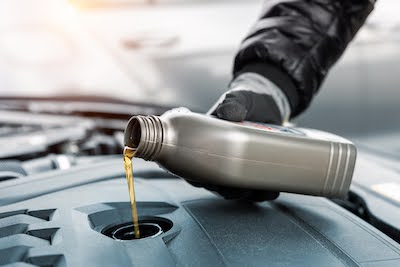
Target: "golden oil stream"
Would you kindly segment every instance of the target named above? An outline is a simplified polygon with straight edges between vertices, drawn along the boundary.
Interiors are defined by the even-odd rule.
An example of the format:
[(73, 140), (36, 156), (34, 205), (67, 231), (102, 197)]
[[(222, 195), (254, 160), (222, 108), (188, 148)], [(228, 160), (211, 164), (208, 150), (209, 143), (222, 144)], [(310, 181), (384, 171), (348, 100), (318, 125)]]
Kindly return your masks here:
[(125, 147), (123, 154), (124, 156), (124, 168), (126, 173), (126, 177), (128, 185), (132, 215), (133, 222), (134, 228), (134, 234), (136, 239), (140, 239), (140, 234), (138, 217), (136, 204), (134, 186), (134, 179), (132, 169), (132, 158), (133, 158), (135, 154), (135, 150)]

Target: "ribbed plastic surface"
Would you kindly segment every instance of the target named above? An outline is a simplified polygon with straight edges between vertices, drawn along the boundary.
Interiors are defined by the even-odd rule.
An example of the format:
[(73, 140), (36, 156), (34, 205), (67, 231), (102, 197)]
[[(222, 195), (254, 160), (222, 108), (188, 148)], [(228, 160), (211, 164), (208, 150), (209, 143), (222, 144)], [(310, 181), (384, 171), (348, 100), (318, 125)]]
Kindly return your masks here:
[[(138, 213), (141, 218), (155, 218), (172, 222), (173, 226), (160, 236), (127, 242), (116, 241), (100, 232), (106, 226), (130, 221), (130, 209), (127, 189), (122, 167), (122, 159), (117, 158), (100, 164), (86, 165), (79, 170), (73, 169), (48, 176), (37, 177), (31, 181), (0, 188), (0, 204), (9, 203), (0, 207), (0, 228), (13, 227), (0, 232), (0, 254), (1, 264), (16, 264), (15, 266), (189, 266), (400, 266), (400, 246), (382, 233), (345, 210), (323, 198), (286, 194), (282, 194), (278, 201), (255, 204), (226, 201), (202, 189), (192, 187), (180, 179), (157, 179), (157, 173), (163, 174), (152, 164), (136, 160), (136, 166)], [(91, 175), (96, 176), (97, 183), (82, 185), (84, 177), (92, 181)], [(20, 201), (13, 204), (8, 196)], [(70, 188), (74, 181), (81, 186)], [(144, 178), (150, 173), (152, 179)]]

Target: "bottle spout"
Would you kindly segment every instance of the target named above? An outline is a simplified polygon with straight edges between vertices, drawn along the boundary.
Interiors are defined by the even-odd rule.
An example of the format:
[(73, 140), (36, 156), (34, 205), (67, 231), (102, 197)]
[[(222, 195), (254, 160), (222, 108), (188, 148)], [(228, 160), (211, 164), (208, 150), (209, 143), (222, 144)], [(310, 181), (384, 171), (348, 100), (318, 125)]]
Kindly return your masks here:
[(135, 156), (142, 158), (146, 160), (154, 160), (158, 155), (161, 149), (162, 144), (163, 140), (163, 129), (161, 121), (158, 116), (133, 116), (128, 122), (125, 129), (124, 136), (124, 145), (129, 148), (136, 151)]
[(127, 124), (125, 128), (124, 137), (124, 146), (130, 148), (128, 149), (136, 150), (139, 145), (141, 137), (141, 127), (138, 119), (137, 116), (132, 116), (134, 117), (131, 117)]

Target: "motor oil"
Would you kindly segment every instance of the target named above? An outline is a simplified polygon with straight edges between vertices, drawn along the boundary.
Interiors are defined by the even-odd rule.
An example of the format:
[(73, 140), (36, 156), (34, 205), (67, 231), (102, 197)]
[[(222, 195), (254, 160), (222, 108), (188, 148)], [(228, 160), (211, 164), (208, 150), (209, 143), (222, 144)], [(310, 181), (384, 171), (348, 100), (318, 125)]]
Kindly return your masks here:
[(124, 140), (125, 146), (136, 150), (136, 157), (157, 162), (163, 168), (189, 181), (242, 188), (288, 192), (336, 198), (344, 197), (349, 189), (356, 160), (356, 148), (351, 142), (341, 137), (328, 133), (311, 129), (288, 127), (260, 123), (246, 122), (237, 123), (226, 121), (207, 115), (193, 113), (185, 108), (170, 110), (161, 116), (133, 116), (129, 121), (125, 129)]
[(130, 197), (130, 201), (132, 216), (133, 225), (134, 229), (134, 233), (135, 239), (139, 239), (140, 237), (139, 222), (138, 218), (136, 202), (135, 198), (134, 183), (133, 173), (132, 166), (132, 158), (133, 158), (135, 154), (135, 150), (129, 149), (130, 148), (125, 148), (123, 153), (124, 155), (124, 168), (125, 170), (128, 187)]

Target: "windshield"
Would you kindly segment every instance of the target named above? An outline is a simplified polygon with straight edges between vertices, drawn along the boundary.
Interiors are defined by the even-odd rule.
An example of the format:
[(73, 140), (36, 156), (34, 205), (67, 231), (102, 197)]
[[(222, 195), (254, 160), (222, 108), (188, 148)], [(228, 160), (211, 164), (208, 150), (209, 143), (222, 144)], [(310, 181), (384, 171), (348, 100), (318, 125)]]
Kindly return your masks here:
[[(86, 9), (80, 6), (84, 4), (96, 3), (96, 7), (109, 7), (110, 1), (21, 1), (0, 1), (0, 96), (43, 97), (76, 95), (89, 96), (104, 96), (129, 101), (178, 106), (183, 105), (196, 110), (205, 111), (225, 89), (230, 79), (230, 72), (235, 49), (251, 23), (258, 6), (258, 1), (215, 1), (210, 5), (210, 1), (192, 1), (193, 5), (180, 6), (176, 5), (125, 5), (141, 1), (112, 1), (114, 8)], [(239, 16), (244, 9), (245, 15), (235, 21), (238, 27), (226, 32), (227, 24)], [(202, 26), (204, 14), (208, 14), (208, 22), (218, 26), (213, 29)], [(186, 25), (178, 25), (184, 20)], [(209, 13), (211, 7), (213, 12)]]

